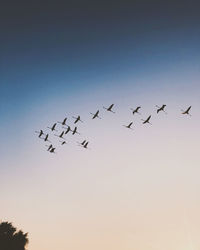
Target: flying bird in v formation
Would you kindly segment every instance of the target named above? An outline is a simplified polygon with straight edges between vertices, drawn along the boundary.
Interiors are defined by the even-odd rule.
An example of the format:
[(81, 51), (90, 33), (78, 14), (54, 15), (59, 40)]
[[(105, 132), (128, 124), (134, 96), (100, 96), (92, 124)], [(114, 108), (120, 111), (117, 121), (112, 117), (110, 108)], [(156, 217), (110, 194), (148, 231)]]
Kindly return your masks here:
[[(74, 121), (73, 123), (77, 125), (72, 130), (71, 128), (67, 123), (67, 117), (66, 117), (61, 121), (55, 122), (52, 126), (48, 127), (47, 127), (50, 131), (51, 133), (55, 131), (58, 132), (58, 124), (61, 124), (63, 130), (58, 134), (53, 134), (53, 136), (57, 137), (63, 141), (59, 141), (61, 146), (67, 144), (66, 140), (64, 136), (71, 132), (72, 135), (77, 135), (75, 134), (82, 135), (78, 132), (78, 128), (77, 124), (80, 122), (83, 123), (79, 114), (77, 117), (76, 117), (73, 116)], [(42, 130), (38, 131), (35, 131), (35, 133), (39, 134), (38, 137), (46, 142), (52, 143), (50, 145), (46, 145), (47, 149), (48, 152), (52, 153), (56, 153), (56, 148), (53, 144), (49, 139), (50, 134), (52, 137), (52, 134), (47, 133), (47, 134)], [(165, 111), (166, 105), (165, 103), (161, 106), (156, 105), (156, 112), (158, 115), (161, 111), (162, 112), (166, 114), (168, 113)], [(85, 149), (89, 149), (88, 148), (89, 141), (85, 139), (81, 142), (77, 142), (78, 146), (80, 146)], [(105, 107), (103, 105), (103, 109), (114, 114), (117, 113), (112, 109), (114, 108), (114, 104), (109, 105), (111, 106)], [(94, 113), (89, 113), (92, 115), (91, 119), (93, 120), (97, 118), (102, 119), (99, 115), (100, 111), (101, 110), (98, 110)], [(190, 111), (192, 106), (190, 106), (185, 110), (181, 110), (181, 114), (183, 115), (187, 115), (191, 116)], [(140, 119), (142, 120), (142, 124), (148, 124), (153, 125), (150, 122), (152, 115), (150, 115), (145, 119)], [(133, 115), (137, 114), (141, 115), (142, 114), (138, 111), (141, 109), (141, 106), (137, 106), (135, 109), (131, 108), (132, 112)], [(129, 129), (134, 129), (132, 128), (133, 122), (132, 121), (126, 125), (122, 125), (126, 128)]]

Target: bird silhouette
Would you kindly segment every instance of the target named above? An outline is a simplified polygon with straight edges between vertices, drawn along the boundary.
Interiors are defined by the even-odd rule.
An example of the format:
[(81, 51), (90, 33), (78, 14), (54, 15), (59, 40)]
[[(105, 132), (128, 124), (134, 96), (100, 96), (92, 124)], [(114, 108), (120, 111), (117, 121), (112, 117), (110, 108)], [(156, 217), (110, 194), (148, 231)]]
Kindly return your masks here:
[(43, 130), (39, 130), (41, 131), (36, 131), (34, 132), (39, 134), (38, 138), (39, 137), (40, 139), (43, 134), (44, 136), (44, 134)]
[(88, 147), (87, 147), (89, 142), (87, 141), (83, 146), (83, 148), (88, 149)]
[(57, 124), (58, 123), (54, 123), (52, 127), (46, 127), (52, 130), (50, 131), (55, 131), (53, 130), (57, 131), (55, 128)]
[(77, 128), (76, 126), (72, 132), (72, 135), (76, 134), (76, 133), (80, 135), (80, 134), (81, 133), (77, 132)]
[(66, 141), (59, 141), (61, 142), (61, 146), (62, 145), (66, 144)]
[(144, 124), (148, 123), (151, 124), (149, 121), (151, 117), (151, 115), (145, 120), (141, 119), (143, 121), (143, 125)]
[(83, 145), (86, 143), (86, 140), (85, 140), (80, 144)]
[(104, 107), (103, 108), (110, 112), (115, 113), (112, 109), (114, 105), (115, 104), (111, 104), (108, 108)]
[(83, 122), (80, 118), (80, 116), (76, 117), (71, 117), (75, 119), (74, 124), (75, 124), (79, 121), (83, 123)]
[(181, 110), (182, 112), (182, 114), (186, 114), (190, 116), (192, 115), (189, 113), (189, 112), (192, 106), (190, 106), (184, 111), (185, 110)]
[(127, 125), (122, 125), (125, 127), (129, 129), (133, 129), (131, 127), (133, 123), (134, 122), (131, 122)]
[(65, 132), (66, 131), (63, 131), (59, 134), (61, 135), (56, 135), (56, 134), (54, 135), (60, 138), (64, 139), (63, 136)]
[(69, 125), (67, 129), (65, 132), (65, 134), (66, 134), (71, 131), (72, 131)]
[(55, 153), (55, 148), (51, 148), (49, 152), (51, 153)]
[(86, 142), (86, 140), (82, 141), (81, 143), (79, 142), (77, 142), (79, 146), (84, 146), (84, 145)]
[(142, 114), (138, 112), (140, 108), (141, 110), (141, 107), (139, 106), (137, 107), (136, 108), (136, 109), (131, 108), (131, 110), (134, 112), (132, 112), (134, 116), (135, 113)]
[(160, 107), (156, 105), (156, 106), (158, 109), (157, 108), (157, 112), (158, 114), (161, 110), (162, 111), (166, 114), (167, 114), (165, 110), (164, 110), (166, 106), (164, 103), (161, 107)]
[(49, 134), (47, 134), (44, 139), (45, 143), (46, 141), (50, 142), (48, 139)]
[(98, 116), (99, 114), (99, 110), (97, 110), (95, 114), (91, 113), (89, 114), (93, 115), (92, 118), (93, 119), (97, 118), (102, 119)]
[(66, 118), (61, 122), (57, 122), (63, 125), (66, 125), (67, 118)]
[(48, 146), (46, 147), (48, 147), (47, 151), (51, 151), (49, 150), (54, 147), (53, 146), (52, 144)]

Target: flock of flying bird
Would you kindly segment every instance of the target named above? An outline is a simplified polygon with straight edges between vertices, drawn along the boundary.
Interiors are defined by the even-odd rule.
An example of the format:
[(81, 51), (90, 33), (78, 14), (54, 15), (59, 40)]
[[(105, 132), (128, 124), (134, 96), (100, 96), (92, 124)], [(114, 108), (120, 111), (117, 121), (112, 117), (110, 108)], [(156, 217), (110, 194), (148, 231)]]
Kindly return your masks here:
[[(72, 130), (70, 126), (66, 124), (67, 120), (67, 118), (66, 118), (61, 122), (59, 121), (53, 124), (52, 127), (46, 127), (52, 131), (50, 132), (59, 132), (56, 128), (58, 124), (61, 124), (64, 129), (60, 134), (54, 134), (54, 136), (55, 136), (62, 140), (63, 141), (59, 141), (62, 145), (66, 144), (66, 142), (64, 136), (70, 132), (73, 134), (71, 135), (80, 134), (78, 131), (77, 124), (79, 122), (84, 123), (81, 119), (80, 115), (76, 117), (71, 118), (75, 119), (74, 123), (75, 127)], [(40, 135), (38, 137), (46, 142), (52, 143), (49, 140), (49, 133), (45, 134), (43, 130), (39, 130), (41, 131), (34, 131)], [(81, 142), (77, 142), (79, 146), (83, 147), (84, 149), (88, 149), (88, 147), (89, 141), (85, 140)], [(164, 103), (161, 107), (156, 105), (157, 111), (156, 109), (157, 114), (162, 111), (166, 114), (167, 114), (165, 110), (166, 106)], [(190, 106), (185, 110), (181, 110), (182, 115), (187, 115), (191, 116), (190, 112), (191, 108), (191, 106)], [(56, 148), (51, 144), (49, 145), (45, 145), (48, 146), (47, 151), (51, 153), (55, 153)], [(132, 112), (133, 115), (138, 114), (142, 114), (138, 111), (142, 108), (139, 106), (134, 109), (131, 108)], [(99, 116), (100, 111), (98, 110), (94, 113), (89, 113), (92, 115), (92, 119), (98, 118), (101, 119)], [(102, 107), (107, 111), (113, 113), (114, 113), (113, 108), (114, 104), (112, 104), (108, 107)], [(149, 115), (145, 120), (141, 119), (143, 124), (150, 124), (151, 115)], [(132, 127), (133, 122), (131, 122), (127, 125), (122, 125), (128, 129), (132, 129), (131, 125)]]

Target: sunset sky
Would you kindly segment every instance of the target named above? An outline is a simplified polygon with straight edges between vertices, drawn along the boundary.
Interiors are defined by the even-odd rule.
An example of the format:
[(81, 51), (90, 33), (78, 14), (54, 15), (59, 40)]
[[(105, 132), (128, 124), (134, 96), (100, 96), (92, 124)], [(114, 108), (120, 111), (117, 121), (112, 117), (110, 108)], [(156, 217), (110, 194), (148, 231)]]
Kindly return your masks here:
[[(1, 138), (0, 191), (0, 220), (12, 222), (17, 227), (25, 232), (29, 232), (29, 241), (28, 250), (148, 250), (200, 250), (200, 154), (200, 19), (198, 1), (150, 1), (145, 0), (129, 1), (78, 1), (17, 1), (13, 4), (6, 2), (0, 9), (1, 54), (0, 59), (0, 132)], [(68, 116), (68, 124), (74, 126), (72, 116), (80, 115), (84, 122), (77, 125), (81, 135), (66, 135), (68, 144), (61, 146), (56, 137), (46, 128)], [(56, 144), (56, 154), (47, 153), (47, 144), (34, 132), (41, 129), (50, 134), (50, 140)], [(87, 138), (89, 142), (89, 150), (77, 146), (77, 142)], [(166, 113), (157, 114), (155, 105), (166, 104)], [(130, 108), (141, 106), (141, 115), (132, 115)], [(185, 109), (192, 105), (191, 116), (181, 115), (181, 109)], [(103, 107), (113, 103), (115, 114), (107, 112)], [(100, 109), (100, 119), (92, 120), (90, 114)], [(151, 125), (141, 122), (152, 114)], [(133, 121), (133, 131), (122, 127)]]

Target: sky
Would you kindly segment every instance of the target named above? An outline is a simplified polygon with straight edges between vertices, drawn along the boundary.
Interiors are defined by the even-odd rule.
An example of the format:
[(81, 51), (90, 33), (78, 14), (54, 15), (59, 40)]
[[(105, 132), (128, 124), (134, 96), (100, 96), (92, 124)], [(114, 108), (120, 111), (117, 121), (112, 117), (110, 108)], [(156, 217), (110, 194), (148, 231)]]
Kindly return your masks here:
[[(1, 161), (0, 168), (1, 220), (11, 221), (17, 227), (29, 233), (29, 250), (51, 250), (55, 249), (90, 250), (94, 249), (137, 250), (155, 249), (170, 250), (200, 250), (199, 234), (200, 226), (199, 142), (200, 70), (200, 25), (198, 1), (78, 1), (19, 1), (14, 3), (7, 1), (0, 9), (0, 47), (1, 51), (0, 64), (0, 109)], [(58, 140), (46, 127), (67, 117), (69, 125), (74, 126), (72, 116), (81, 115), (83, 122), (78, 125), (79, 136), (66, 135), (67, 145), (61, 146)], [(47, 153), (47, 143), (37, 137), (36, 131), (41, 129), (50, 134), (50, 140), (56, 144), (56, 154)], [(156, 105), (166, 104), (167, 115), (163, 113), (156, 114)], [(89, 140), (89, 149), (85, 150), (76, 144), (84, 139)], [(191, 116), (183, 116), (180, 111), (192, 105)], [(141, 115), (132, 115), (130, 108), (141, 106)], [(100, 119), (92, 120), (90, 114), (100, 109)], [(102, 108), (113, 103), (115, 115)], [(147, 118), (150, 114), (152, 125), (143, 125), (141, 119)], [(122, 127), (133, 121), (133, 131)]]

